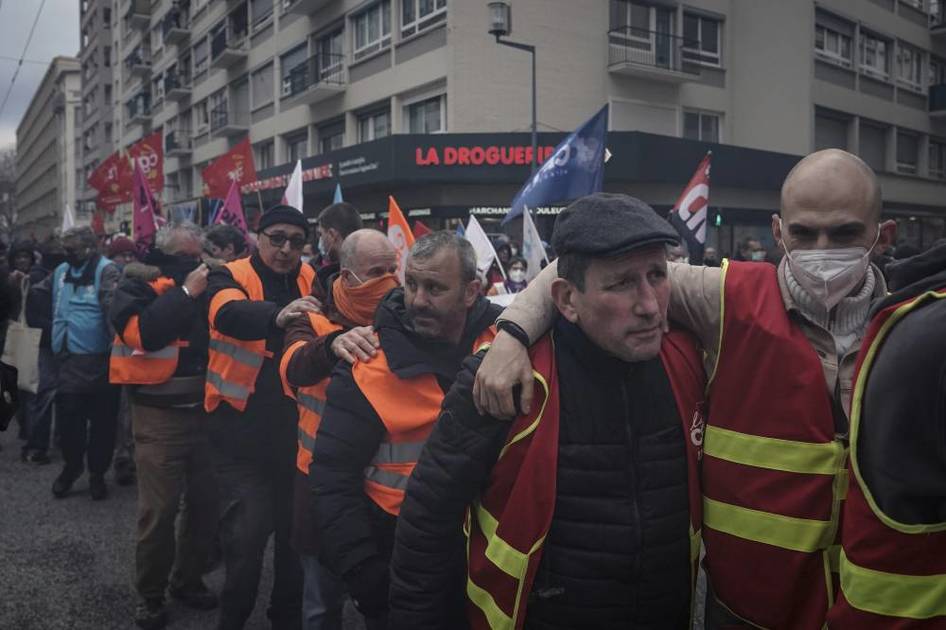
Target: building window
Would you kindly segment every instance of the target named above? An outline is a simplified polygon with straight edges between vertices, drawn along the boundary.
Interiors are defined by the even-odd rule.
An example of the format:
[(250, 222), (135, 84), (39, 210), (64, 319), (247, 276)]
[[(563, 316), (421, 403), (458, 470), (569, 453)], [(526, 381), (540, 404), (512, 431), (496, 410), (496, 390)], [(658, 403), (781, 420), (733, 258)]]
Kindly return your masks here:
[(287, 53), (281, 56), (280, 61), (282, 86), (281, 93), (283, 97), (291, 96), (304, 90), (306, 86), (306, 71), (307, 47), (304, 43)]
[(919, 139), (918, 135), (897, 131), (897, 171), (902, 173), (913, 174), (917, 173)]
[(106, 6), (107, 7), (103, 7), (102, 15), (103, 17), (103, 21), (105, 28), (109, 28), (111, 21), (111, 8)]
[(161, 24), (159, 24), (151, 30), (150, 37), (152, 51), (156, 53), (163, 48), (163, 29)]
[(390, 112), (386, 109), (381, 111), (377, 111), (359, 116), (358, 121), (358, 142), (366, 142), (382, 138), (390, 135)]
[(928, 82), (930, 86), (938, 85), (946, 83), (946, 61), (938, 57), (931, 56), (928, 68)]
[(816, 53), (819, 57), (846, 67), (851, 67), (852, 63), (852, 41), (850, 36), (844, 34), (821, 25), (816, 25), (815, 30), (815, 47)]
[(339, 30), (322, 37), (316, 43), (316, 49), (318, 56), (319, 71), (321, 80), (331, 80), (337, 82), (341, 81), (340, 76), (343, 70), (344, 57), (343, 48), (343, 30)]
[(307, 146), (308, 140), (307, 130), (303, 130), (285, 137), (286, 149), (286, 161), (292, 163), (297, 161), (306, 157), (308, 152)]
[(250, 0), (250, 8), (252, 24), (255, 29), (261, 27), (270, 21), (273, 15), (274, 6), (272, 0)]
[(105, 67), (111, 67), (111, 46), (103, 46), (103, 62)]
[(384, 0), (353, 18), (354, 43), (353, 50), (353, 58), (357, 60), (377, 51), (390, 45), (391, 41), (390, 6), (390, 0)]
[(932, 140), (929, 143), (929, 173), (931, 177), (942, 179), (946, 179), (946, 143)]
[(861, 119), (859, 129), (859, 139), (860, 143), (858, 154), (875, 172), (884, 172), (888, 170), (886, 161), (888, 128), (880, 124), (871, 123)]
[(651, 7), (623, 0), (611, 0), (610, 7), (610, 30), (619, 32), (627, 36), (649, 41), (652, 30), (651, 17)]
[(447, 0), (401, 0), (401, 37), (408, 37), (427, 29), (446, 19)]
[(831, 148), (837, 148), (848, 151), (848, 130), (852, 120), (852, 116), (818, 107), (815, 112), (815, 151)]
[(204, 132), (209, 124), (208, 107), (208, 103), (206, 99), (196, 104), (193, 109), (194, 115), (194, 127), (198, 133)]
[(320, 127), (318, 131), (319, 139), (319, 153), (324, 154), (344, 147), (344, 120), (339, 122)]
[(252, 102), (251, 106), (253, 110), (270, 103), (274, 101), (274, 69), (272, 63), (268, 63), (266, 66), (253, 72), (251, 76), (251, 96)]
[(862, 33), (860, 40), (861, 71), (865, 74), (886, 80), (889, 76), (888, 63), (888, 42), (884, 40), (867, 33)]
[(916, 91), (922, 91), (923, 71), (923, 55), (922, 51), (918, 49), (900, 42), (898, 43), (897, 64), (897, 77), (899, 82), (907, 87)]
[(685, 13), (683, 19), (683, 59), (694, 62), (708, 65), (719, 66), (721, 62), (720, 54), (721, 44), (721, 21), (714, 19), (697, 15)]
[(270, 141), (261, 143), (255, 145), (256, 158), (255, 163), (258, 170), (262, 170), (274, 167), (275, 165), (275, 158), (274, 143), (271, 139)]
[(720, 115), (715, 113), (692, 111), (686, 111), (684, 114), (684, 130), (683, 137), (689, 139), (717, 143), (720, 141)]
[(107, 108), (111, 107), (113, 103), (112, 102), (112, 86), (107, 84), (104, 87), (104, 103)]
[(209, 45), (207, 37), (203, 37), (193, 48), (193, 53), (194, 67), (193, 74), (196, 79), (207, 70), (208, 66)]
[(440, 95), (405, 106), (408, 132), (414, 134), (442, 133), (446, 131), (446, 95)]

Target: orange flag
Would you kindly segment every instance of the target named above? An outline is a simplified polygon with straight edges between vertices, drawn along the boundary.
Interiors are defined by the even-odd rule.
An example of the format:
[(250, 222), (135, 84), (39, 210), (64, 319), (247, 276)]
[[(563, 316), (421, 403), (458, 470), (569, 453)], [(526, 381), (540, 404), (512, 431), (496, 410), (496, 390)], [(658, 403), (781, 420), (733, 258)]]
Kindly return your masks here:
[(409, 227), (407, 220), (393, 197), (389, 195), (388, 222), (387, 234), (398, 255), (398, 276), (402, 284), (404, 283), (405, 266), (408, 253), (414, 242), (414, 236)]

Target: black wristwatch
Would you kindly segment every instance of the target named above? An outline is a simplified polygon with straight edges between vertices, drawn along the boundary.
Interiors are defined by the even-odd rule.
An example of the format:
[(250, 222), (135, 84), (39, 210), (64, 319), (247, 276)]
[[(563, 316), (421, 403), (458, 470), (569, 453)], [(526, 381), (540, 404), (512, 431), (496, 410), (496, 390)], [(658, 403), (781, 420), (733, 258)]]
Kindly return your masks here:
[(509, 334), (522, 344), (526, 348), (530, 348), (530, 343), (529, 336), (522, 327), (510, 320), (499, 320), (496, 325), (497, 330), (505, 332)]

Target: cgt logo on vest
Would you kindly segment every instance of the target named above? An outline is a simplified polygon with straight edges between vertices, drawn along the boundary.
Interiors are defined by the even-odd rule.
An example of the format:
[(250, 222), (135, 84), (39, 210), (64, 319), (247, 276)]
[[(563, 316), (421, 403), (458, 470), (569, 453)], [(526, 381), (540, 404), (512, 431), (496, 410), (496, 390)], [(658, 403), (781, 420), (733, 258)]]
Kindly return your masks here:
[[(417, 147), (415, 151), (415, 164), (422, 167), (431, 166), (469, 166), (528, 165), (532, 163), (532, 146), (480, 146), (473, 146)], [(551, 146), (538, 147), (538, 163), (543, 163), (554, 153), (555, 147)]]
[(698, 459), (702, 459), (702, 447), (704, 438), (705, 422), (702, 403), (694, 412), (690, 429), (690, 439), (692, 444), (698, 448)]

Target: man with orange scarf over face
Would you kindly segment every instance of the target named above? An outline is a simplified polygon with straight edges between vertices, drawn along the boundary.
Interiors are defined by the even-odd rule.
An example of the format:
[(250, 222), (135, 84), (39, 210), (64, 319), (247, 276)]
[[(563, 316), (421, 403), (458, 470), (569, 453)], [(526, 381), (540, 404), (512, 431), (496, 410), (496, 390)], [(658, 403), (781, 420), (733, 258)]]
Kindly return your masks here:
[(376, 308), (386, 293), (398, 285), (396, 252), (384, 234), (375, 230), (363, 229), (354, 232), (345, 239), (340, 250), (340, 270), (328, 283), (331, 288), (325, 300), (322, 314), (309, 313), (307, 318), (300, 318), (287, 329), (285, 350), (280, 367), (284, 387), (296, 400), (299, 411), (297, 473), (295, 488), (292, 544), (301, 557), (304, 573), (303, 626), (306, 630), (340, 629), (345, 590), (342, 580), (320, 565), (317, 558), (318, 544), (314, 531), (308, 476), (314, 442), (324, 404), (330, 374), (338, 360), (368, 360), (374, 355), (377, 342), (371, 326)]

